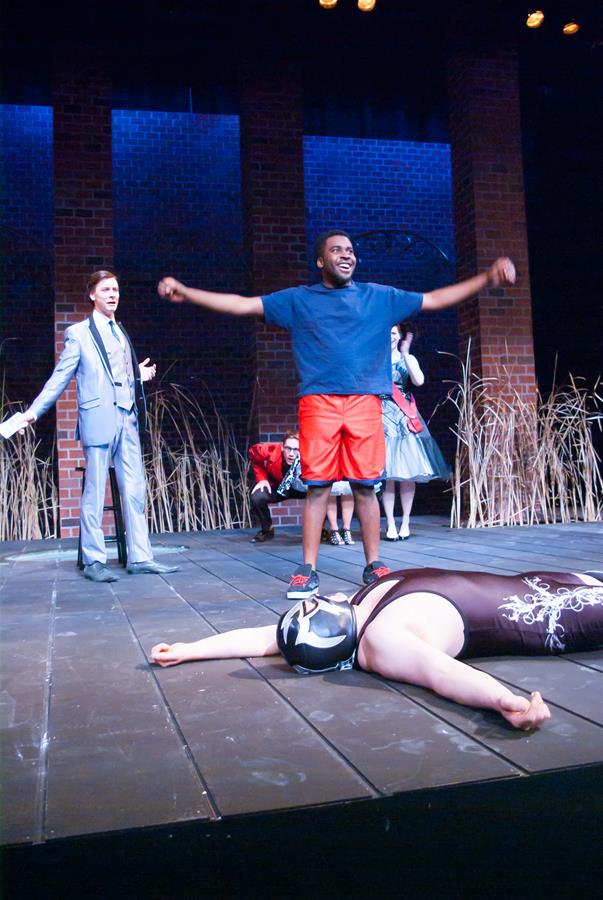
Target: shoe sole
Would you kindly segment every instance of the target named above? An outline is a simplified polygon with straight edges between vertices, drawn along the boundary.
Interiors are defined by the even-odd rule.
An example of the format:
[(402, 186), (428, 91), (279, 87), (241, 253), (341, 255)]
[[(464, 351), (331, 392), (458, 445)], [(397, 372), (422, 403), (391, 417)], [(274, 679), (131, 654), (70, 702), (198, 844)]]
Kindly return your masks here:
[(128, 569), (127, 573), (132, 575), (145, 574), (164, 575), (169, 574), (173, 574), (180, 569), (172, 569), (165, 571), (161, 571), (159, 572), (151, 570), (132, 570)]
[(287, 591), (287, 599), (292, 600), (298, 600), (309, 599), (318, 593), (319, 587), (317, 586), (316, 588), (310, 591)]
[(117, 577), (105, 578), (102, 579), (92, 578), (86, 574), (84, 577), (94, 583), (113, 583), (119, 580)]

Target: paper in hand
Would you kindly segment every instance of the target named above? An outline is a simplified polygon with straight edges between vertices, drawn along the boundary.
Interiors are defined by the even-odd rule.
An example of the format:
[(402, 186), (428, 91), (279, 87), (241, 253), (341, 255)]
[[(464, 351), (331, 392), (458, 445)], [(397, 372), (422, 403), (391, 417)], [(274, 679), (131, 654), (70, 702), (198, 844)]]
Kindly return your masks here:
[(5, 439), (9, 438), (21, 429), (25, 428), (29, 423), (23, 418), (23, 414), (21, 412), (17, 412), (0, 424), (0, 435)]

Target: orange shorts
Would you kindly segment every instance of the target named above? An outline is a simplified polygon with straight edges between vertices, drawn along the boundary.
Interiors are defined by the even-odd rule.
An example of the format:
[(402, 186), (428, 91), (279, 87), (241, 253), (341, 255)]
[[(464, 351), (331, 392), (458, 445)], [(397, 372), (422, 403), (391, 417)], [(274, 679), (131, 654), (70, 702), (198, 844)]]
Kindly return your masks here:
[(375, 395), (321, 395), (302, 396), (299, 401), (300, 458), (303, 478), (309, 485), (322, 486), (342, 479), (370, 486), (381, 480), (385, 465), (385, 441), (382, 423), (382, 407), (380, 398)]

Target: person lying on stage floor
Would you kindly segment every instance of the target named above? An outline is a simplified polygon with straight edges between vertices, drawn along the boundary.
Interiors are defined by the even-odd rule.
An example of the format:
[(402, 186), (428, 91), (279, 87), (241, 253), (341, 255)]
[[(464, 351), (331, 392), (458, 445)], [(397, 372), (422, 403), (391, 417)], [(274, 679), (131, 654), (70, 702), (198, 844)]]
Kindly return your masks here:
[(531, 572), (509, 576), (423, 568), (394, 572), (348, 598), (342, 594), (299, 601), (273, 625), (224, 632), (192, 643), (156, 644), (151, 651), (151, 660), (164, 667), (194, 660), (269, 656), (281, 652), (288, 663), (303, 674), (355, 667), (391, 679), (420, 685), (458, 703), (497, 710), (513, 727), (525, 730), (536, 728), (551, 715), (539, 692), (533, 692), (529, 699), (516, 695), (491, 676), (460, 661), (465, 658), (517, 654), (554, 654), (594, 649), (603, 643), (603, 571), (578, 574)]

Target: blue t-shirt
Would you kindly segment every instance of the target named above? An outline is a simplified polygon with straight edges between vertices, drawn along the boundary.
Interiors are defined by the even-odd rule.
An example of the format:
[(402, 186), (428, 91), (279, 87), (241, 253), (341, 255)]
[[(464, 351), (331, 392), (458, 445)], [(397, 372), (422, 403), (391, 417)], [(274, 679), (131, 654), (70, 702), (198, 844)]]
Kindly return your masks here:
[(318, 394), (333, 394), (338, 395), (391, 393), (392, 382), (390, 332), (394, 324), (417, 315), (421, 307), (423, 295), (373, 283), (353, 283), (341, 288), (329, 288), (322, 284), (289, 288), (262, 297), (265, 322), (290, 330), (295, 363), (299, 380), (299, 396)]

